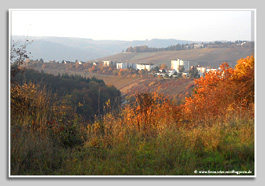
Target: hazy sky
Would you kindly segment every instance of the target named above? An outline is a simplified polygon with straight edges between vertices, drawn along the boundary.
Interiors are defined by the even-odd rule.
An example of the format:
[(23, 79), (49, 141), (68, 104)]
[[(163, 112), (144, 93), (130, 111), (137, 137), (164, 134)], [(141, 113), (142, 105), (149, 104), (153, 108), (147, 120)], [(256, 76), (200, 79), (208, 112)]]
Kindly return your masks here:
[(157, 38), (162, 39), (175, 39), (196, 41), (235, 40), (251, 40), (251, 10), (136, 10), (130, 9), (128, 10), (11, 10), (10, 23), (10, 34), (15, 35), (44, 36), (75, 37), (84, 38), (88, 38), (96, 40), (141, 40)]

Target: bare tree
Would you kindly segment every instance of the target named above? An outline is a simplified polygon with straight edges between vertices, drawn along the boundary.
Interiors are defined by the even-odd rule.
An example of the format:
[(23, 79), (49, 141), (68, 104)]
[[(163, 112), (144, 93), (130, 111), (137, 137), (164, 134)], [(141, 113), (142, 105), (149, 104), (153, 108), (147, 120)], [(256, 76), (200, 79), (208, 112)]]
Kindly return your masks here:
[(30, 52), (27, 52), (26, 47), (34, 41), (25, 40), (25, 41), (22, 45), (21, 43), (20, 45), (21, 41), (16, 41), (18, 42), (12, 41), (10, 51), (10, 67), (11, 79), (11, 83), (14, 83), (14, 78), (19, 72), (20, 71), (19, 66), (21, 66), (25, 61), (25, 60), (29, 58), (29, 56)]

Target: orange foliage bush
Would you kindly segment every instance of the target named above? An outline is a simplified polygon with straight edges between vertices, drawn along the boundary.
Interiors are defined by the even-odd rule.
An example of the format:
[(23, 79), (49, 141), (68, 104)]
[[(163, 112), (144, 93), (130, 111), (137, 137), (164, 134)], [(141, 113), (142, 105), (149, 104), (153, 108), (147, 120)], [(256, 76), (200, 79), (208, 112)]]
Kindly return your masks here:
[(202, 122), (212, 121), (225, 116), (232, 110), (234, 112), (241, 112), (249, 108), (253, 114), (254, 96), (254, 57), (253, 56), (238, 60), (235, 69), (230, 68), (228, 64), (224, 63), (220, 66), (220, 70), (216, 71), (211, 71), (205, 74), (205, 76), (195, 81), (195, 88), (193, 96), (189, 98), (186, 98), (186, 103), (182, 107), (184, 112), (182, 117), (186, 119), (195, 121)]
[(127, 106), (124, 110), (124, 116), (126, 119), (126, 125), (145, 135), (155, 135), (159, 130), (163, 129), (166, 125), (170, 125), (174, 124), (177, 119), (179, 112), (180, 114), (179, 107), (172, 103), (167, 98), (162, 95), (155, 92), (156, 93), (144, 93), (136, 94), (136, 101), (132, 104)]
[(238, 88), (237, 89), (236, 96), (237, 94), (237, 101), (240, 102), (247, 104), (255, 102), (254, 101), (254, 56), (250, 56), (252, 57), (246, 57), (248, 58), (238, 60), (237, 65), (236, 65), (234, 74), (232, 79), (234, 80), (237, 85)]
[[(177, 117), (179, 112), (179, 108), (172, 103), (166, 98), (164, 96), (157, 93), (141, 93), (135, 95), (136, 100), (131, 103), (126, 104), (125, 108), (117, 115), (109, 113), (104, 116), (102, 121), (97, 121), (92, 125), (88, 127), (88, 133), (89, 143), (85, 144), (88, 146), (98, 147), (101, 144), (107, 146), (112, 146), (113, 144), (126, 143), (125, 141), (134, 136), (139, 136), (147, 138), (155, 136), (162, 132), (164, 128), (169, 128), (175, 126)], [(95, 136), (97, 137), (95, 142)]]

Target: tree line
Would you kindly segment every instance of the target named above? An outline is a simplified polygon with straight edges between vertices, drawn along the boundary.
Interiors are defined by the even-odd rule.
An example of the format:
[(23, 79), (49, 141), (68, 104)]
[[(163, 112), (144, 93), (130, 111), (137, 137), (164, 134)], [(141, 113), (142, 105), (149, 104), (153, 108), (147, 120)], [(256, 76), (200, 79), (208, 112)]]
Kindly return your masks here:
[(42, 72), (41, 73), (34, 70), (28, 69), (21, 72), (16, 75), (15, 80), (21, 85), (31, 83), (35, 84), (39, 84), (44, 87), (49, 91), (61, 101), (63, 100), (67, 102), (75, 111), (79, 115), (85, 120), (93, 120), (95, 116), (100, 116), (105, 112), (104, 107), (105, 103), (109, 101), (111, 108), (116, 109), (119, 107), (121, 100), (121, 95), (120, 91), (113, 86), (109, 86), (105, 85), (104, 81), (94, 78), (96, 77), (89, 78), (78, 75), (72, 75), (64, 74), (56, 76)]
[(132, 47), (132, 46), (129, 47), (124, 51), (129, 52), (140, 52), (138, 53), (145, 52), (149, 52), (168, 51), (172, 51), (185, 50), (197, 48), (233, 48), (237, 47), (254, 48), (254, 42), (242, 41), (237, 41), (233, 42), (229, 41), (230, 42), (226, 42), (214, 41), (216, 42), (203, 43), (202, 42), (200, 46), (195, 46), (197, 45), (193, 43), (189, 44), (181, 44), (173, 45), (163, 48), (159, 48), (149, 47), (146, 45), (140, 46), (136, 46)]
[(126, 52), (152, 52), (165, 51), (169, 51), (182, 50), (186, 49), (186, 45), (182, 44), (178, 44), (176, 45), (172, 45), (165, 48), (159, 48), (149, 47), (145, 45), (143, 46), (133, 46), (135, 47), (130, 46), (130, 47), (126, 49)]

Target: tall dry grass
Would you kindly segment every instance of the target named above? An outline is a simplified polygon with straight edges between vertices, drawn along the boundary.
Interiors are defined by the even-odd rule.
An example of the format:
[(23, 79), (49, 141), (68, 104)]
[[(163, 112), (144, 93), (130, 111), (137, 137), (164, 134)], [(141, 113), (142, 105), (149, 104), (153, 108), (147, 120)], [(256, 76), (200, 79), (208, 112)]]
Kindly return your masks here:
[(13, 84), (11, 87), (11, 113), (10, 132), (11, 140), (10, 144), (11, 152), (11, 175), (24, 174), (36, 174), (41, 175), (52, 174), (54, 170), (58, 169), (67, 155), (68, 148), (76, 144), (81, 144), (82, 142), (81, 136), (78, 130), (80, 127), (77, 122), (74, 114), (69, 106), (63, 102), (57, 102), (56, 97), (52, 96), (46, 89), (32, 83), (28, 83), (21, 86), (17, 84)]
[[(143, 117), (139, 107), (141, 101), (139, 98), (135, 105), (128, 106), (117, 116), (110, 114), (107, 115), (101, 120), (96, 121), (93, 125), (88, 126), (87, 140), (81, 152), (84, 158), (80, 159), (76, 154), (64, 164), (64, 168), (60, 174), (64, 171), (68, 174), (95, 175), (195, 175), (194, 170), (221, 170), (226, 171), (230, 170), (251, 171), (254, 175), (254, 123), (253, 118), (247, 116), (248, 110), (242, 118), (232, 112), (226, 120), (216, 120), (209, 125), (193, 125), (197, 127), (190, 127), (190, 125), (176, 118), (176, 110), (171, 109), (164, 112), (168, 103), (161, 97), (157, 99), (157, 95), (145, 95), (149, 99), (157, 101), (145, 103), (150, 104), (148, 109), (143, 111), (149, 114), (147, 118)], [(149, 120), (155, 121), (155, 124), (149, 124)], [(156, 112), (150, 112), (153, 108)]]

